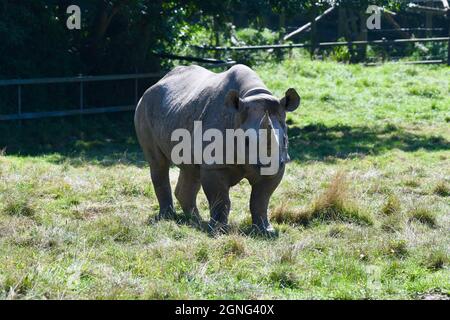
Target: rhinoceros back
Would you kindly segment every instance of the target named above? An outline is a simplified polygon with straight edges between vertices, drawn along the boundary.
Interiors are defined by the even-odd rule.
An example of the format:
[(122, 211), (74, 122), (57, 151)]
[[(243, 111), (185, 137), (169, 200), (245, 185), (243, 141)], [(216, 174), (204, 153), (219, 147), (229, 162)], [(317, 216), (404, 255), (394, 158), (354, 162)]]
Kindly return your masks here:
[[(223, 131), (234, 126), (234, 112), (225, 107), (225, 97), (229, 90), (233, 89), (243, 93), (255, 87), (265, 87), (257, 75), (249, 67), (238, 65), (223, 73), (215, 73), (198, 66), (184, 66), (175, 68), (153, 86), (147, 90), (139, 103), (136, 113), (136, 118), (144, 117), (146, 130), (150, 130), (154, 140), (167, 157), (170, 157), (170, 152), (177, 141), (171, 141), (171, 135), (174, 130), (181, 128), (186, 129), (193, 135), (194, 121), (202, 121), (203, 129), (214, 128)], [(134, 120), (141, 123), (143, 120)]]

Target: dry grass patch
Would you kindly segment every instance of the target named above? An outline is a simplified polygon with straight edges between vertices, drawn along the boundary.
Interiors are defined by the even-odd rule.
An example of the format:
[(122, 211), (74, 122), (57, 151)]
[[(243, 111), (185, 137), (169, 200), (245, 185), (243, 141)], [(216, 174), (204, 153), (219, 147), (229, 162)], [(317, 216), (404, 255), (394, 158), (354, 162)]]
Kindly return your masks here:
[(288, 209), (286, 205), (282, 205), (274, 210), (271, 215), (273, 220), (279, 223), (292, 223), (296, 224), (307, 225), (314, 221), (332, 221), (351, 222), (366, 225), (373, 225), (373, 220), (371, 215), (360, 207), (350, 193), (348, 189), (349, 186), (347, 176), (342, 172), (338, 172), (332, 179), (328, 187), (317, 197), (313, 201), (309, 207), (301, 209)]
[(390, 194), (388, 197), (386, 202), (382, 209), (382, 212), (386, 215), (391, 215), (399, 213), (401, 210), (401, 205), (399, 200), (397, 196), (393, 194)]
[(340, 224), (336, 225), (334, 225), (330, 228), (328, 232), (328, 236), (332, 237), (333, 238), (337, 238), (342, 237), (342, 236), (345, 232), (347, 229), (344, 225)]
[(420, 186), (419, 180), (418, 182), (416, 179), (412, 178), (410, 179), (408, 179), (403, 182), (404, 186), (412, 188), (416, 188)]
[(284, 263), (291, 264), (295, 262), (297, 253), (296, 254), (295, 246), (292, 245), (281, 249), (279, 253), (279, 261), (280, 263)]
[(274, 267), (269, 276), (269, 281), (274, 284), (282, 288), (290, 288), (292, 289), (298, 287), (299, 279), (297, 273), (293, 270), (291, 266), (282, 264)]
[(448, 254), (445, 250), (441, 249), (433, 249), (424, 259), (424, 265), (429, 269), (434, 271), (442, 269), (449, 265), (449, 258)]
[(246, 252), (246, 248), (245, 246), (244, 239), (239, 236), (234, 235), (227, 237), (227, 238), (223, 243), (221, 248), (224, 256), (244, 256)]
[(428, 209), (424, 207), (417, 207), (419, 208), (415, 208), (409, 212), (409, 221), (416, 221), (429, 226), (433, 228), (437, 226), (437, 221), (436, 214)]
[(404, 257), (408, 254), (407, 242), (404, 240), (390, 240), (385, 247), (385, 253), (389, 255), (392, 255), (399, 258)]
[(403, 225), (404, 221), (403, 216), (398, 214), (393, 214), (395, 215), (389, 215), (383, 219), (382, 223), (381, 224), (381, 228), (383, 231), (390, 232), (398, 232), (402, 230)]
[(11, 193), (5, 197), (4, 201), (4, 205), (2, 209), (2, 213), (12, 216), (21, 216), (30, 217), (34, 215), (35, 211), (31, 203), (30, 197), (26, 194), (15, 193)]
[(301, 218), (299, 209), (289, 206), (286, 202), (282, 202), (279, 206), (275, 207), (271, 212), (270, 217), (271, 215), (271, 220), (276, 222), (279, 223), (288, 223), (305, 224), (309, 221), (302, 221), (300, 220)]
[(444, 181), (439, 181), (433, 189), (433, 193), (442, 197), (446, 197), (450, 196), (450, 188), (446, 182)]
[(385, 217), (382, 221), (381, 226), (381, 230), (388, 232), (396, 232), (401, 230), (402, 228), (403, 217), (401, 214), (401, 205), (400, 201), (397, 196), (393, 194), (389, 194), (387, 199), (381, 210)]
[(81, 219), (92, 220), (98, 217), (108, 213), (112, 213), (113, 209), (114, 209), (112, 205), (104, 203), (83, 202), (83, 203), (77, 205), (72, 211), (72, 213), (76, 218)]

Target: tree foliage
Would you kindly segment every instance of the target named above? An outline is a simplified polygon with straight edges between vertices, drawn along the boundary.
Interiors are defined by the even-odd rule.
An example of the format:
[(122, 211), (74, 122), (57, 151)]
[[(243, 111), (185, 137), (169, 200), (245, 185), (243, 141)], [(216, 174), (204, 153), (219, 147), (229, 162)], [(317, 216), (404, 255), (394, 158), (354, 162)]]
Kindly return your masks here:
[[(117, 73), (128, 72), (141, 72), (157, 70), (162, 64), (152, 52), (182, 52), (183, 48), (201, 27), (208, 32), (211, 44), (220, 44), (222, 38), (230, 38), (230, 23), (237, 12), (244, 12), (249, 23), (258, 22), (262, 30), (265, 26), (262, 17), (268, 14), (286, 17), (306, 17), (306, 19), (325, 10), (331, 5), (364, 7), (370, 4), (375, 4), (397, 9), (406, 2), (398, 0), (362, 0), (358, 1), (336, 0), (223, 0), (219, 1), (203, 0), (43, 0), (25, 1), (3, 0), (0, 4), (0, 77), (5, 78)], [(73, 3), (81, 8), (82, 30), (68, 30), (66, 26), (67, 15), (66, 8)]]

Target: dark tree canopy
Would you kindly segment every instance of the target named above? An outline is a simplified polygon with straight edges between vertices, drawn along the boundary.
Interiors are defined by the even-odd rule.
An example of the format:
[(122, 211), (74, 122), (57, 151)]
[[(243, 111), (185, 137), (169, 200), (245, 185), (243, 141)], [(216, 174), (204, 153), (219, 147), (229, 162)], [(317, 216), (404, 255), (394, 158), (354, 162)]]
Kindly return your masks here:
[[(187, 44), (196, 28), (201, 26), (211, 33), (211, 44), (219, 44), (221, 38), (228, 36), (230, 23), (236, 14), (243, 11), (249, 24), (257, 22), (260, 27), (264, 26), (264, 16), (300, 17), (300, 21), (311, 19), (312, 14), (319, 14), (334, 4), (363, 8), (370, 4), (376, 4), (398, 9), (405, 1), (393, 0), (374, 1), (370, 0), (351, 1), (335, 0), (249, 0), (225, 0), (219, 1), (199, 0), (49, 0), (19, 1), (3, 0), (0, 4), (0, 78), (57, 76), (87, 74), (99, 74), (152, 71), (161, 68), (161, 63), (152, 52), (178, 52)], [(66, 8), (73, 3), (81, 7), (82, 30), (68, 30), (66, 26), (67, 15)]]

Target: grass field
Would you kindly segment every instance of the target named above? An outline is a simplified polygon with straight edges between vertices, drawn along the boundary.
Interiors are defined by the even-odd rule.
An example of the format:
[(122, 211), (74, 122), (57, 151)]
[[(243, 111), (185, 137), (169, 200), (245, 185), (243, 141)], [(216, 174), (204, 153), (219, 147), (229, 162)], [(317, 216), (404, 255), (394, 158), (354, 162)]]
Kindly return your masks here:
[[(148, 222), (148, 218), (156, 215), (158, 207), (146, 166), (133, 133), (131, 113), (113, 118), (52, 120), (34, 125), (24, 124), (21, 130), (1, 125), (1, 146), (6, 148), (0, 158), (0, 298), (23, 299), (37, 298), (166, 299), (229, 298), (270, 299), (323, 298), (342, 299), (448, 299), (450, 295), (449, 251), (450, 243), (450, 68), (441, 66), (411, 66), (388, 64), (376, 68), (303, 60), (264, 65), (256, 69), (270, 89), (280, 97), (288, 87), (295, 87), (302, 96), (302, 106), (289, 118), (290, 154), (292, 159), (282, 183), (272, 198), (270, 208), (273, 223), (280, 235), (273, 239), (261, 238), (249, 232), (250, 216), (248, 208), (249, 186), (244, 181), (232, 190), (231, 232), (213, 237), (180, 214), (177, 221)], [(208, 220), (208, 205), (202, 192), (198, 201), (203, 220)], [(178, 172), (175, 167), (171, 172), (174, 184)]]

